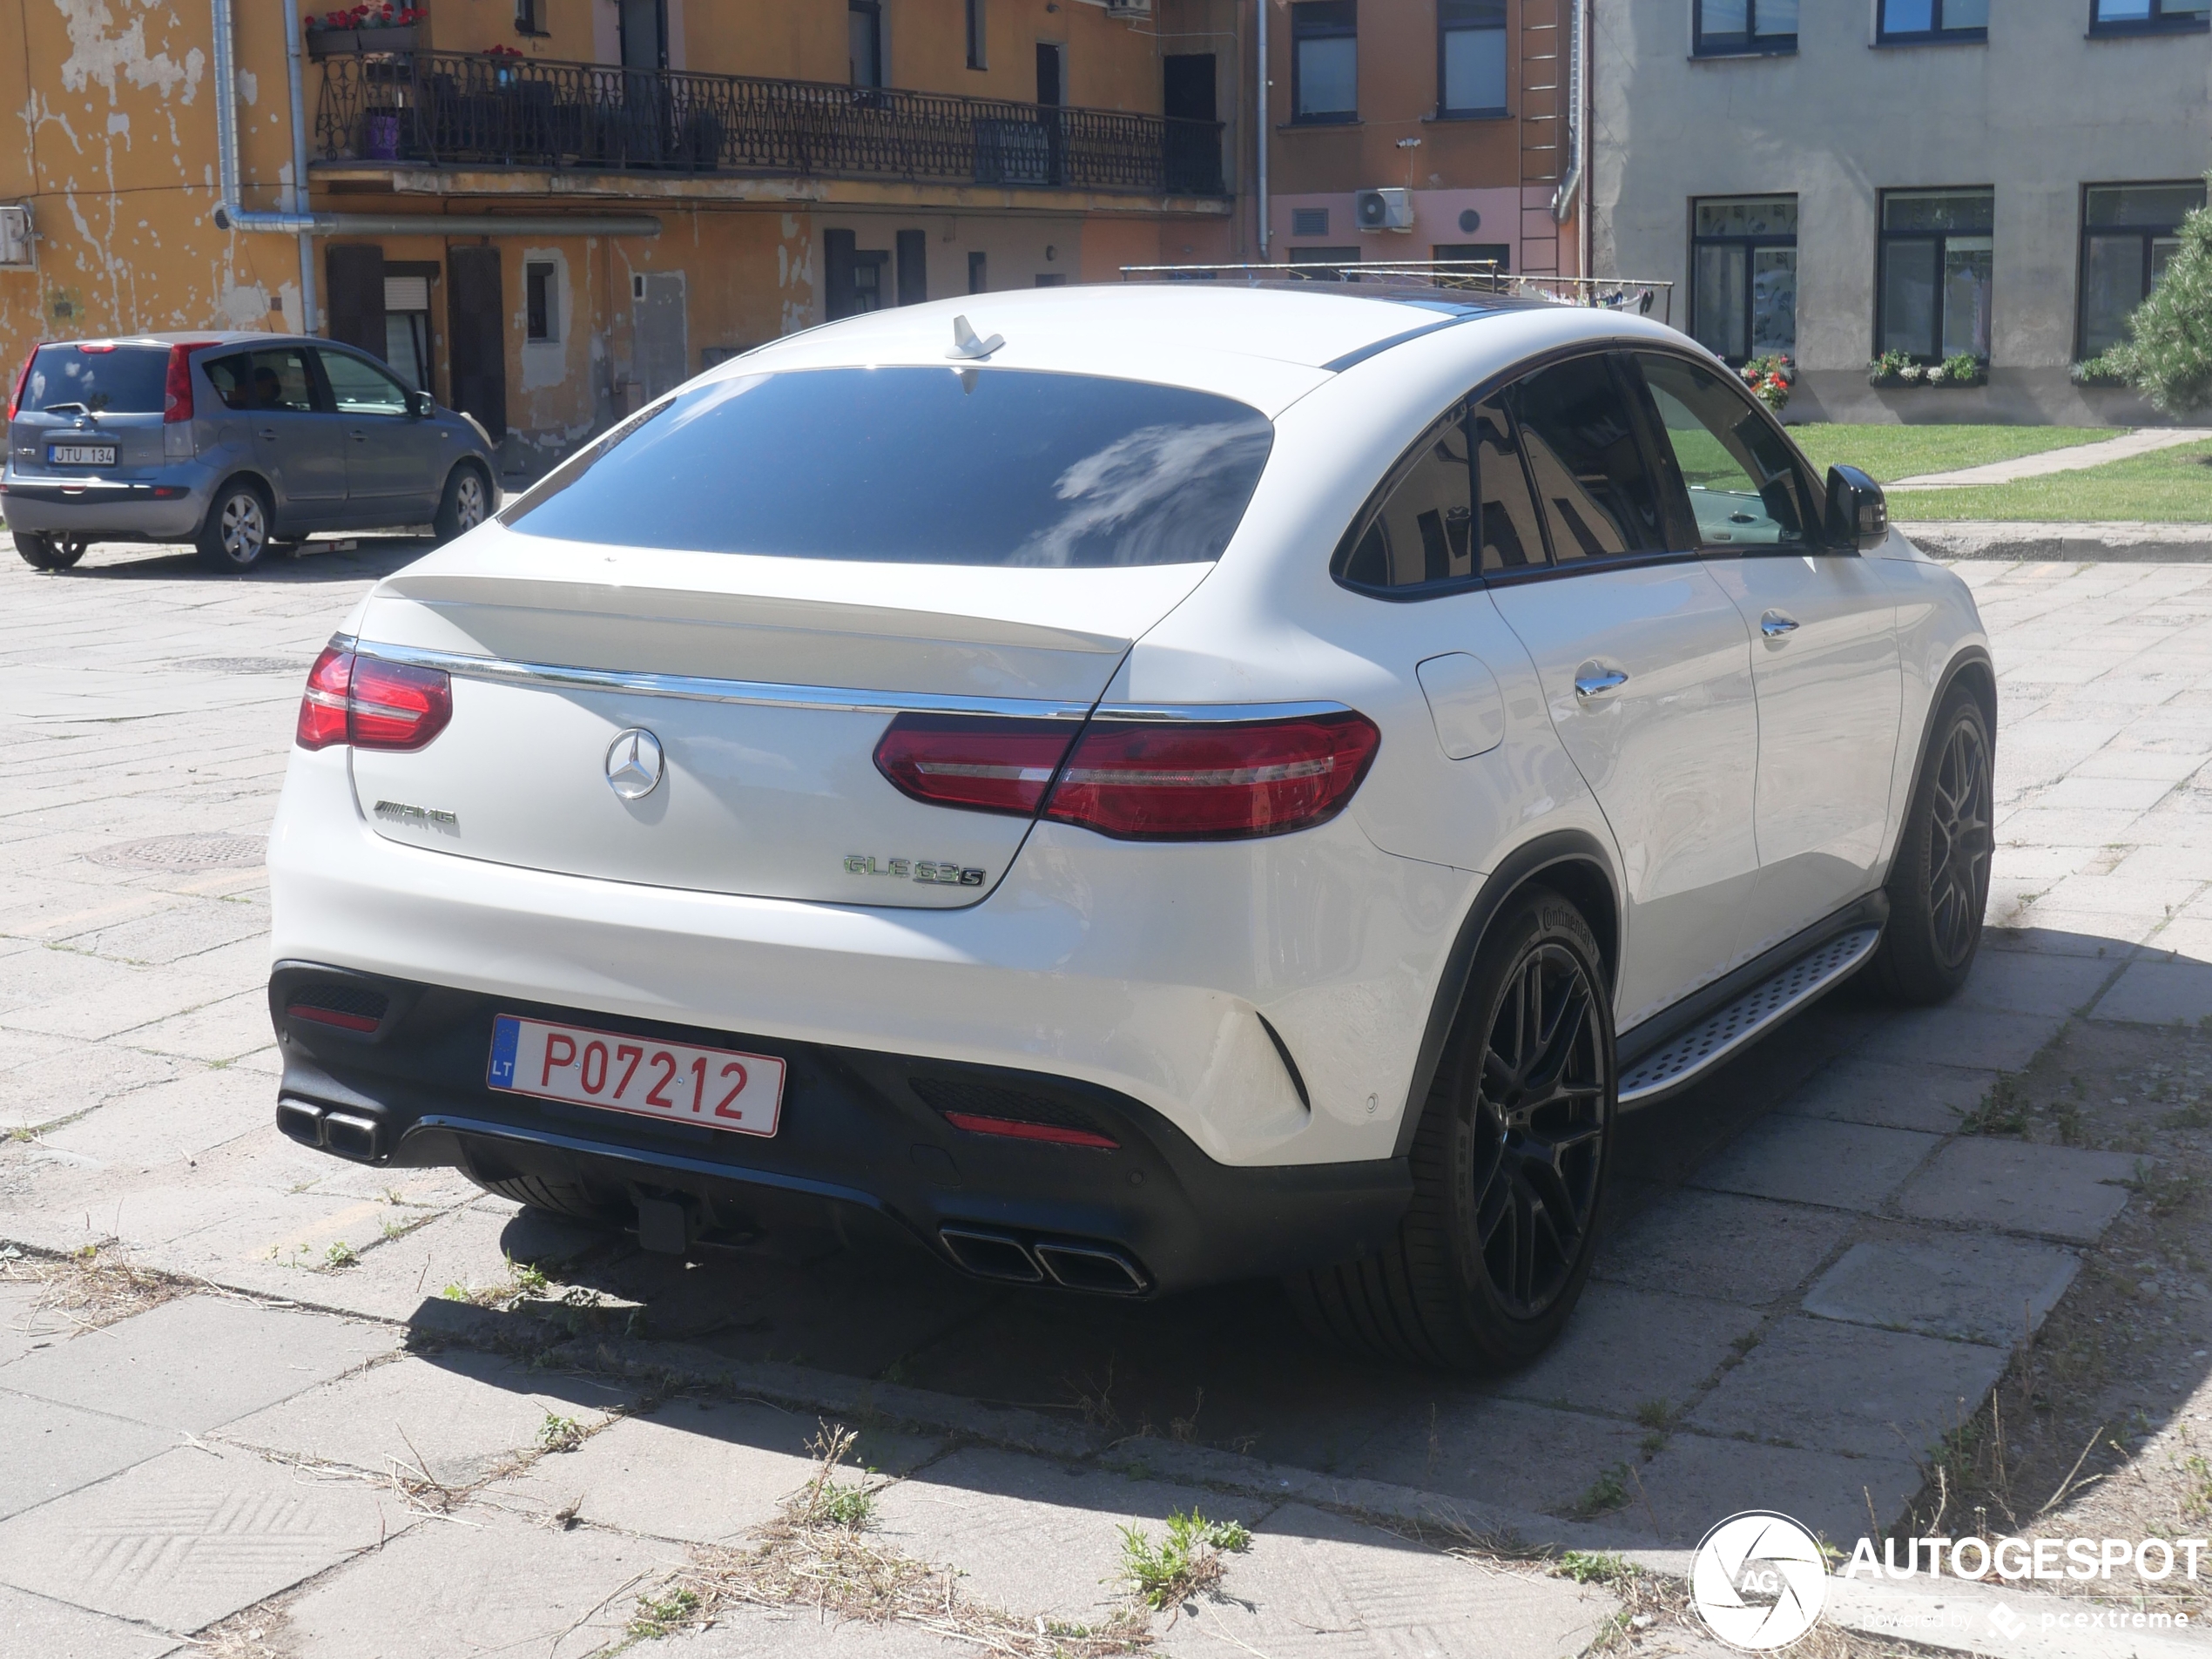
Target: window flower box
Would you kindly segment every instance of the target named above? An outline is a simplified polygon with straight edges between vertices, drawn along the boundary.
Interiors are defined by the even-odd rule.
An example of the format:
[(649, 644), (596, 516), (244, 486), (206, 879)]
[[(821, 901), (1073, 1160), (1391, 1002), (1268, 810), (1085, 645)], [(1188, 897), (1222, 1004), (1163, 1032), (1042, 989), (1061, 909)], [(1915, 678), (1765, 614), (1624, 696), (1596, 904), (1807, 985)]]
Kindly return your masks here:
[(310, 57), (320, 60), (334, 54), (414, 51), (422, 45), (427, 11), (422, 8), (362, 4), (305, 19), (305, 43)]

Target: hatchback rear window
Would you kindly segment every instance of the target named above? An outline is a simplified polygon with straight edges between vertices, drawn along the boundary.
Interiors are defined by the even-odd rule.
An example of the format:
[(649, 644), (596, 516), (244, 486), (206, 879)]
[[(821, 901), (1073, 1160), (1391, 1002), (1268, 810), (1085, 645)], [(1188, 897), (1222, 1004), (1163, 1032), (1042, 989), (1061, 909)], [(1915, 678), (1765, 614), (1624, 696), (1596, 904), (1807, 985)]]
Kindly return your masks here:
[(1217, 560), (1243, 516), (1271, 446), (1272, 425), (1251, 407), (1215, 395), (1142, 382), (1014, 369), (896, 367), (806, 370), (725, 379), (678, 395), (575, 456), (501, 517), (524, 533), (590, 543), (826, 559), (984, 566), (1103, 567)]
[(49, 345), (37, 348), (25, 388), (22, 408), (42, 411), (61, 408), (70, 413), (78, 404), (92, 412), (108, 414), (158, 414), (164, 408), (168, 350), (166, 347), (121, 346), (88, 349), (73, 345)]

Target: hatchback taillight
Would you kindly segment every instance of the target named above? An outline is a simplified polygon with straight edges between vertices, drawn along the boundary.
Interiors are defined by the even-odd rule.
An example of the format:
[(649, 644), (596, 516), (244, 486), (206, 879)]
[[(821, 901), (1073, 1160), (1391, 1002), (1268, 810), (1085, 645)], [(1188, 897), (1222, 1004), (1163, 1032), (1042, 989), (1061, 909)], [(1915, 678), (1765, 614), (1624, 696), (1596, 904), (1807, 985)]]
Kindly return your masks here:
[(39, 347), (38, 344), (34, 343), (25, 358), (12, 387), (6, 409), (6, 420), (11, 423), (18, 415)]
[(192, 353), (219, 342), (204, 341), (172, 345), (170, 350), (165, 379), (163, 418), (165, 423), (188, 421), (194, 418), (194, 401), (189, 360)]
[(433, 740), (451, 720), (452, 706), (449, 675), (442, 671), (392, 663), (334, 646), (326, 648), (311, 670), (294, 733), (300, 746), (312, 750), (347, 743), (360, 748), (401, 752), (419, 750)]
[(878, 766), (903, 793), (937, 804), (1032, 815), (1079, 826), (1123, 840), (1221, 840), (1270, 835), (1311, 826), (1334, 814), (1359, 785), (1379, 745), (1379, 731), (1361, 714), (1343, 711), (1286, 719), (1231, 724), (1092, 721), (1082, 728), (1070, 753), (1069, 735), (1055, 723), (949, 716), (902, 715), (894, 721), (875, 751)]

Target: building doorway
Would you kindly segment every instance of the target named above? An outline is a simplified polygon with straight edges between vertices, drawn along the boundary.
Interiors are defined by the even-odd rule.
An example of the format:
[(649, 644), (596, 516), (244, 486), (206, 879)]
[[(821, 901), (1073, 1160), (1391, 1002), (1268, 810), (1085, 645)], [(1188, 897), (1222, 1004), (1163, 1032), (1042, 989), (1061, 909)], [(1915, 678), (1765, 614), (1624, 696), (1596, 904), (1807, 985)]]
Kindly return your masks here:
[(633, 332), (636, 372), (647, 401), (658, 397), (689, 379), (685, 273), (679, 272), (635, 273), (632, 278)]
[(476, 418), (496, 442), (506, 435), (506, 357), (503, 335), (505, 311), (500, 249), (490, 246), (452, 246), (448, 251), (448, 342), (453, 407)]

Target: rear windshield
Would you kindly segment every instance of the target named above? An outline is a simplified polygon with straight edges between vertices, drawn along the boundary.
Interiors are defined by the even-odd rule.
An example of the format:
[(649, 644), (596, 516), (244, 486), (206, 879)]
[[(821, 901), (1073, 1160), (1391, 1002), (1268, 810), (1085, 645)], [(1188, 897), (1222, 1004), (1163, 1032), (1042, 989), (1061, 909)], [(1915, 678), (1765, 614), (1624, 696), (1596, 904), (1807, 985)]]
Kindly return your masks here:
[(1251, 407), (1211, 394), (1133, 381), (1022, 370), (950, 367), (810, 369), (722, 380), (681, 394), (577, 455), (501, 516), (523, 533), (592, 543), (812, 558), (961, 565), (1098, 567), (1205, 562), (1217, 559), (1244, 513), (1271, 446), (1271, 424)]
[(78, 404), (94, 413), (134, 414), (159, 413), (164, 408), (168, 354), (166, 347), (123, 346), (87, 348), (72, 345), (49, 345), (37, 349), (24, 390), (24, 409), (44, 411), (58, 408), (71, 414)]

